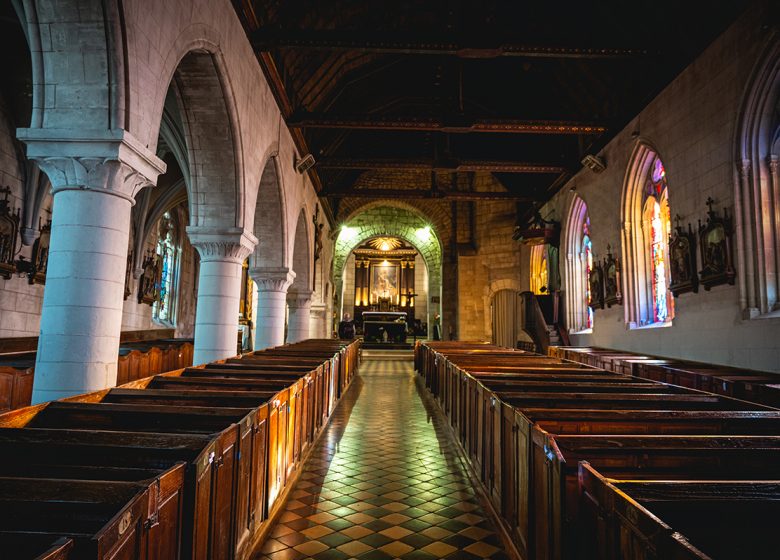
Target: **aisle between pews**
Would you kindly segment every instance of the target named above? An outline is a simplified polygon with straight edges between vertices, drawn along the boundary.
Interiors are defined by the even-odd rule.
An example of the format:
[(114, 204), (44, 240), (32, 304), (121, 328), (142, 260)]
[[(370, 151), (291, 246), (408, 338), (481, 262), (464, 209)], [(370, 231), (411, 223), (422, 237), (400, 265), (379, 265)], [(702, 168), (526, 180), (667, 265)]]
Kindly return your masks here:
[(285, 511), (268, 539), (253, 558), (275, 560), (360, 558), (365, 560), (399, 558), (406, 560), (508, 558), (493, 525), (480, 505), (457, 454), (456, 447), (448, 433), (445, 420), (417, 390), (410, 361), (364, 359), (359, 376), (335, 412), (318, 446), (314, 448), (300, 481), (294, 489)]

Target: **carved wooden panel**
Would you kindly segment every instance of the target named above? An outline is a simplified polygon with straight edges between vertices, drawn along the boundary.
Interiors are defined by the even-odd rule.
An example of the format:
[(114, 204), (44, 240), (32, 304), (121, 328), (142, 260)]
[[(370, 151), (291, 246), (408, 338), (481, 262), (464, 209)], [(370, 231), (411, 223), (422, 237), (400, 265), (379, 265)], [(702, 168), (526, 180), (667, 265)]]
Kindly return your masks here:
[(702, 269), (700, 273), (700, 281), (708, 291), (714, 286), (727, 283), (731, 285), (735, 283), (736, 272), (733, 265), (733, 226), (732, 219), (724, 209), (723, 217), (718, 216), (716, 212), (712, 210), (713, 200), (709, 197), (706, 204), (709, 206), (707, 222), (703, 225), (699, 223), (699, 238), (701, 251)]

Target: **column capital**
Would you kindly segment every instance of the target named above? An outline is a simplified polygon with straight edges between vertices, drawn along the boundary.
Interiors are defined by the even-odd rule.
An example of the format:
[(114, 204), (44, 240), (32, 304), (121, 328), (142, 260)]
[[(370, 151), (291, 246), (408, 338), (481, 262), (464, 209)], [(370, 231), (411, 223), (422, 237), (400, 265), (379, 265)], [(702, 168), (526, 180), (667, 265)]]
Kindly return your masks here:
[(252, 252), (258, 241), (256, 237), (242, 228), (221, 228), (198, 226), (187, 226), (186, 231), (192, 245), (197, 249), (202, 261), (229, 261), (243, 263)]
[(296, 273), (292, 270), (286, 267), (280, 267), (276, 268), (270, 267), (254, 267), (249, 269), (249, 275), (256, 284), (259, 292), (286, 292), (296, 277)]
[(771, 173), (776, 173), (778, 168), (778, 159), (779, 159), (777, 154), (771, 154), (767, 156), (767, 164), (769, 167)]
[(287, 302), (289, 307), (295, 309), (299, 309), (311, 306), (311, 300), (313, 295), (313, 291), (307, 290), (299, 290), (294, 292), (289, 292), (287, 296)]
[(166, 171), (166, 164), (126, 131), (121, 129), (103, 130), (23, 128), (17, 130), (17, 137), (27, 145), (27, 158), (35, 161), (47, 175), (52, 185), (52, 193), (68, 190), (87, 190), (109, 194), (127, 199), (133, 204), (136, 193), (144, 187), (156, 184), (159, 175)]

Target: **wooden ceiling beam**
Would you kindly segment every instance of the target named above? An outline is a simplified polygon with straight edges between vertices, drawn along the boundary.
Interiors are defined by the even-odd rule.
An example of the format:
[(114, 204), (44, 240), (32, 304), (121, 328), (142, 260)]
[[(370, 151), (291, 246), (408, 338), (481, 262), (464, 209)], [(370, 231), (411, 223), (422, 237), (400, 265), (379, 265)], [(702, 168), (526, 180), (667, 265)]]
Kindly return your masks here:
[(338, 116), (308, 114), (298, 116), (292, 115), (287, 123), (290, 128), (309, 128), (332, 129), (409, 131), (438, 131), (446, 133), (499, 133), (522, 134), (576, 135), (600, 135), (607, 131), (607, 127), (601, 124), (559, 120), (474, 119), (457, 117), (440, 119), (420, 117)]
[(340, 51), (349, 50), (385, 54), (397, 54), (451, 56), (472, 59), (488, 59), (502, 57), (595, 59), (623, 59), (660, 54), (645, 48), (631, 48), (594, 46), (528, 45), (499, 41), (492, 38), (471, 41), (467, 43), (444, 38), (416, 37), (400, 37), (397, 33), (384, 36), (378, 33), (367, 33), (339, 30), (278, 30), (262, 28), (251, 32), (250, 40), (256, 51), (267, 51), (278, 48)]
[(370, 158), (325, 158), (317, 161), (315, 166), (320, 169), (356, 169), (393, 170), (415, 170), (453, 172), (483, 171), (488, 172), (546, 174), (561, 174), (567, 170), (562, 165), (521, 162), (481, 160), (450, 160), (442, 161), (407, 159)]
[(382, 199), (386, 198), (395, 199), (428, 199), (458, 201), (478, 201), (505, 200), (519, 202), (536, 202), (537, 199), (524, 195), (515, 194), (510, 192), (477, 192), (429, 190), (419, 189), (371, 189), (337, 190), (330, 191), (326, 189), (320, 192), (319, 196), (323, 198), (359, 198)]

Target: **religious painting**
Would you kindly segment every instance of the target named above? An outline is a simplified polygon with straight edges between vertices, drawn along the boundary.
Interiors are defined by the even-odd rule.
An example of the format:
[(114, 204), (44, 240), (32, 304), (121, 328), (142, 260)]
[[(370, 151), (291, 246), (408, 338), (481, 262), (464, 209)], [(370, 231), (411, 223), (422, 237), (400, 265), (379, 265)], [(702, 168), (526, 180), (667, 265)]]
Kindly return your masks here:
[(712, 198), (708, 198), (707, 203), (709, 207), (707, 222), (703, 225), (699, 223), (699, 236), (702, 264), (702, 269), (700, 273), (700, 279), (706, 290), (710, 290), (714, 286), (726, 283), (734, 285), (736, 273), (733, 265), (733, 257), (732, 236), (733, 232), (732, 219), (725, 210), (722, 218), (712, 208), (714, 202)]
[(622, 296), (620, 288), (621, 277), (620, 276), (620, 263), (618, 259), (612, 255), (610, 246), (608, 244), (608, 253), (603, 266), (605, 293), (605, 297), (604, 302), (610, 309), (612, 305), (622, 305)]
[(697, 293), (699, 282), (696, 266), (696, 248), (695, 235), (689, 222), (687, 232), (678, 223), (670, 243), (671, 284), (670, 289), (675, 297), (687, 292)]
[(383, 301), (395, 303), (399, 292), (398, 290), (399, 274), (398, 266), (389, 264), (376, 264), (371, 266), (371, 293), (373, 301), (379, 303)]

